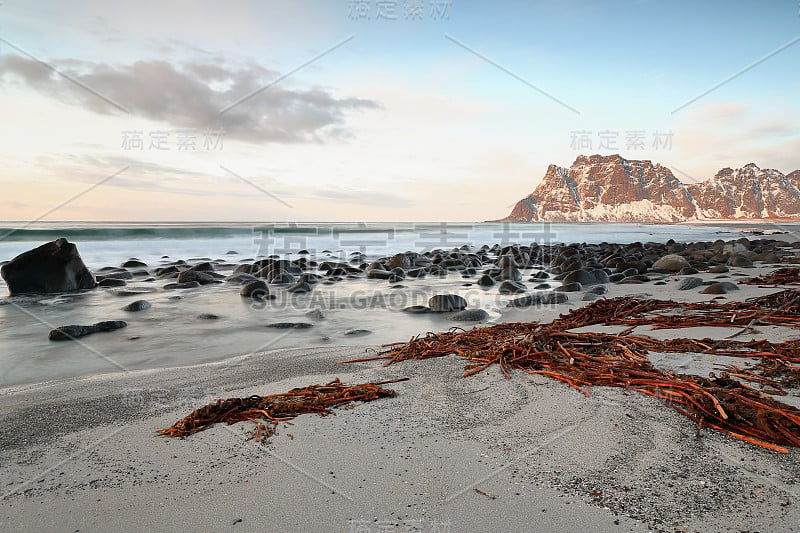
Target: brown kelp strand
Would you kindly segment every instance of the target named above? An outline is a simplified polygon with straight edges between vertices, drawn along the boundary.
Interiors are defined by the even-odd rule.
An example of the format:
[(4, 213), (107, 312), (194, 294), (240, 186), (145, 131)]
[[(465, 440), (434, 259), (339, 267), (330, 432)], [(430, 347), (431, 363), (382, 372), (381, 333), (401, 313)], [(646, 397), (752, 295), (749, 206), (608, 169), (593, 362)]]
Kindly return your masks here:
[[(627, 334), (612, 334), (588, 332), (572, 332), (557, 328), (555, 324), (509, 323), (463, 331), (429, 333), (403, 344), (387, 346), (375, 359), (385, 359), (384, 366), (411, 359), (425, 359), (455, 354), (468, 360), (463, 375), (470, 376), (496, 365), (506, 377), (511, 377), (511, 371), (539, 374), (561, 381), (588, 396), (590, 386), (621, 387), (659, 398), (696, 423), (699, 428), (706, 426), (740, 439), (775, 451), (786, 452), (785, 446), (800, 446), (800, 410), (777, 401), (725, 373), (708, 378), (672, 373), (654, 367), (647, 358), (648, 351), (669, 352), (746, 353), (753, 357), (764, 356), (766, 349), (778, 347), (792, 352), (794, 358), (798, 357), (797, 344), (760, 345), (754, 348), (753, 343), (729, 340), (721, 341), (686, 339), (659, 340)], [(768, 353), (776, 361), (785, 361), (777, 350)]]
[(295, 388), (286, 393), (263, 396), (255, 395), (245, 398), (220, 399), (194, 411), (168, 428), (156, 432), (163, 437), (185, 437), (208, 428), (217, 423), (233, 424), (238, 422), (249, 421), (255, 423), (255, 428), (245, 434), (257, 442), (264, 441), (273, 435), (278, 424), (287, 422), (302, 414), (315, 413), (323, 416), (333, 413), (332, 409), (358, 401), (365, 402), (396, 395), (393, 390), (384, 389), (381, 385), (407, 380), (405, 378), (377, 383), (367, 383), (349, 386), (342, 384), (338, 378), (324, 385), (313, 385), (302, 388)]
[(774, 294), (749, 299), (743, 302), (729, 302), (725, 303), (709, 302), (689, 303), (660, 300), (644, 300), (627, 297), (601, 299), (562, 315), (552, 323), (551, 327), (559, 329), (568, 329), (597, 324), (608, 325), (649, 326), (655, 329), (673, 329), (704, 326), (729, 327), (734, 326), (750, 326), (754, 324), (776, 325), (800, 328), (800, 291), (788, 289)]
[(778, 269), (768, 274), (766, 274), (739, 282), (744, 284), (759, 285), (800, 285), (800, 268), (787, 267)]

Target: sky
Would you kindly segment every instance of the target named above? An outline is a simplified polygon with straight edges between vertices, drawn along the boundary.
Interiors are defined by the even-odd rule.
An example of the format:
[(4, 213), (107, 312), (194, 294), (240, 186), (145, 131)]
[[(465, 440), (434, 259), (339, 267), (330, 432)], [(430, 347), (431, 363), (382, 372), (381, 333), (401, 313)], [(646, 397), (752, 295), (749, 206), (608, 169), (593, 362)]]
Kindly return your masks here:
[(550, 164), (569, 166), (579, 154), (619, 154), (628, 159), (647, 159), (669, 167), (685, 183), (706, 180), (723, 167), (739, 168), (750, 162), (786, 173), (800, 168), (800, 5), (797, 1), (607, 1), (325, 0), (125, 2), (1, 0), (0, 5), (0, 110), (3, 132), (0, 154), (0, 220), (173, 221), (478, 221), (505, 217), (515, 202), (532, 192)]

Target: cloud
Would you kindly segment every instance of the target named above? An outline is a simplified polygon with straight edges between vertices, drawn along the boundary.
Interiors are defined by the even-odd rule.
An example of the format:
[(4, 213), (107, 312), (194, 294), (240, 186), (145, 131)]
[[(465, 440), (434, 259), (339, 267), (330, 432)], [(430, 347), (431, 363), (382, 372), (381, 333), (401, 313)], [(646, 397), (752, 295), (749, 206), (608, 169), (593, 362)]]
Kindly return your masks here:
[(317, 87), (302, 89), (287, 88), (285, 80), (256, 94), (222, 113), (223, 109), (277, 80), (280, 75), (253, 62), (238, 66), (227, 65), (220, 57), (174, 64), (163, 60), (143, 60), (121, 66), (70, 59), (57, 59), (48, 64), (73, 79), (75, 83), (61, 77), (34, 60), (18, 55), (9, 54), (1, 57), (0, 85), (12, 84), (15, 78), (40, 93), (100, 114), (121, 114), (119, 107), (129, 110), (133, 115), (168, 123), (176, 128), (197, 129), (224, 129), (226, 137), (251, 142), (302, 143), (351, 138), (354, 133), (346, 127), (346, 113), (381, 108), (380, 104), (372, 100), (352, 97), (338, 98), (331, 91)]
[[(36, 158), (38, 166), (61, 180), (80, 184), (84, 189), (103, 181), (103, 188), (120, 189), (197, 197), (222, 198), (258, 198), (262, 194), (272, 202), (276, 197), (301, 206), (309, 201), (334, 202), (339, 205), (403, 208), (417, 205), (416, 201), (394, 193), (371, 189), (330, 186), (321, 187), (309, 185), (287, 183), (272, 176), (263, 174), (235, 176), (221, 169), (216, 169), (211, 173), (122, 156), (71, 155), (62, 154), (57, 156), (44, 155)], [(107, 181), (104, 179), (122, 169), (126, 169)]]

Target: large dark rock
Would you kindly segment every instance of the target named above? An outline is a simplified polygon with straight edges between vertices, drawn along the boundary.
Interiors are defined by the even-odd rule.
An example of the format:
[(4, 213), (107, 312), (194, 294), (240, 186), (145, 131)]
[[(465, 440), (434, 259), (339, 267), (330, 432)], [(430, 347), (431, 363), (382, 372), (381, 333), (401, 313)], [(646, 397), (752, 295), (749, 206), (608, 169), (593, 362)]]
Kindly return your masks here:
[(49, 335), (49, 339), (54, 341), (67, 340), (71, 340), (98, 332), (107, 332), (126, 327), (127, 323), (123, 321), (103, 321), (89, 326), (75, 325), (62, 326), (50, 331)]
[(485, 310), (481, 309), (468, 309), (455, 313), (449, 317), (450, 320), (457, 321), (482, 321), (487, 319), (489, 315)]
[(255, 280), (247, 283), (240, 288), (240, 295), (243, 297), (252, 297), (256, 299), (262, 298), (269, 295), (269, 289), (267, 283), (262, 280)]
[(430, 298), (428, 302), (428, 307), (434, 312), (442, 312), (459, 311), (464, 309), (468, 306), (466, 301), (462, 296), (451, 294), (445, 294), (443, 295), (436, 295)]
[(137, 300), (130, 303), (123, 308), (123, 310), (131, 312), (136, 312), (145, 310), (150, 308), (151, 304), (145, 300)]
[(74, 243), (68, 242), (65, 238), (61, 238), (19, 255), (0, 268), (0, 274), (6, 282), (11, 295), (30, 293), (52, 293), (72, 291), (94, 288), (96, 284), (95, 279), (83, 262)]

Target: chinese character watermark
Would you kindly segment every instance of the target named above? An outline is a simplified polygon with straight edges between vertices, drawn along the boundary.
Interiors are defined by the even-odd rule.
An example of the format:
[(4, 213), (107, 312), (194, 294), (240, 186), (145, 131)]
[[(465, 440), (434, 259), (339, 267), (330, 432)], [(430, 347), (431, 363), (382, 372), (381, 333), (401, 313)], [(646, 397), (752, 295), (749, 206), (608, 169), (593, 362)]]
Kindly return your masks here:
[[(648, 146), (654, 150), (672, 150), (673, 133), (671, 130), (664, 132), (658, 130), (649, 133), (644, 130), (627, 130), (623, 132), (612, 130), (605, 130), (594, 132), (587, 130), (572, 130), (570, 134), (570, 148), (577, 151), (608, 150), (618, 150), (623, 148), (628, 151), (645, 150)], [(624, 138), (620, 139), (621, 133)], [(650, 139), (650, 143), (646, 142)]]
[(413, 21), (431, 20), (436, 21), (449, 20), (451, 9), (453, 5), (453, 0), (348, 0), (348, 18), (355, 20), (398, 21), (398, 20)]
[(174, 130), (155, 130), (146, 132), (142, 130), (126, 130), (121, 132), (122, 136), (121, 149), (132, 151), (169, 151), (174, 149), (178, 151), (218, 151), (223, 149), (223, 139), (226, 133), (221, 129), (207, 129), (201, 132), (195, 129), (178, 129)]

